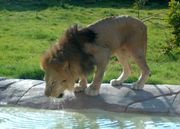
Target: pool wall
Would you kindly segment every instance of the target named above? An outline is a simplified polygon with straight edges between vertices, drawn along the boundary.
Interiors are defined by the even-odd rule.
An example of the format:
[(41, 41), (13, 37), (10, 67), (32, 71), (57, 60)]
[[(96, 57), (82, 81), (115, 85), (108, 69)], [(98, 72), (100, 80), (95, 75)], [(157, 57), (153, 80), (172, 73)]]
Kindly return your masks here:
[(119, 112), (131, 112), (152, 113), (173, 114), (180, 115), (180, 85), (147, 85), (141, 90), (133, 90), (130, 84), (124, 84), (121, 86), (114, 87), (109, 84), (102, 84), (99, 95), (94, 97), (88, 96), (83, 93), (76, 93), (74, 97), (69, 97), (62, 99), (51, 99), (45, 96), (44, 94), (45, 82), (40, 80), (14, 79), (0, 78), (0, 105), (11, 105), (29, 107), (41, 109), (100, 109), (108, 111)]

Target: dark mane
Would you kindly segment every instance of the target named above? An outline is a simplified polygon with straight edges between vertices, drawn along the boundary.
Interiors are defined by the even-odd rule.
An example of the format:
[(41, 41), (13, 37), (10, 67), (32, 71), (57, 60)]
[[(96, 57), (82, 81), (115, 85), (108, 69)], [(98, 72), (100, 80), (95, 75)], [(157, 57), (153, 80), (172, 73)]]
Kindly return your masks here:
[(67, 61), (75, 61), (79, 62), (80, 67), (82, 72), (85, 74), (87, 74), (93, 70), (94, 66), (95, 63), (94, 58), (91, 54), (89, 54), (85, 51), (84, 47), (86, 43), (93, 44), (95, 40), (97, 35), (96, 34), (94, 31), (87, 28), (79, 29), (77, 25), (74, 26), (67, 29), (63, 36), (58, 42), (59, 43), (54, 44), (44, 56), (44, 60), (45, 58), (48, 62), (49, 63), (63, 63)]

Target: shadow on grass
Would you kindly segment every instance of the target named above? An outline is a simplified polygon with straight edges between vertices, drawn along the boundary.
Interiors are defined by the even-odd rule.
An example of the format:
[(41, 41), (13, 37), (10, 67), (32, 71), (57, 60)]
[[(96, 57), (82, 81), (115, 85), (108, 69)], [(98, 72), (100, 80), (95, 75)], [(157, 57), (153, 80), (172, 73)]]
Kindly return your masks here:
[(20, 75), (19, 76), (18, 78), (23, 79), (32, 79), (39, 80), (43, 80), (44, 74), (44, 72), (42, 70), (38, 69), (39, 70), (30, 71), (26, 71)]
[[(50, 7), (57, 7), (61, 8), (68, 9), (68, 5), (73, 6), (78, 6), (86, 8), (124, 8), (131, 8), (133, 5), (134, 0), (129, 0), (125, 1), (121, 0), (84, 0), (62, 0), (65, 1), (63, 5), (61, 4), (60, 3), (61, 0), (0, 0), (0, 10), (17, 11), (40, 11), (46, 9)], [(150, 2), (150, 3), (146, 5), (144, 9), (158, 9), (167, 8), (167, 2), (160, 3), (158, 2)]]

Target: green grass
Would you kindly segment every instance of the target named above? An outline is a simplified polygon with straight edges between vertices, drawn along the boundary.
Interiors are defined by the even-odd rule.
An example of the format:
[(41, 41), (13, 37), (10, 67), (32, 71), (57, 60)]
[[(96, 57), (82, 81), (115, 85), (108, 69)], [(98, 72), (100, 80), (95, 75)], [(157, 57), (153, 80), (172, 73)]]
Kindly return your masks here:
[[(65, 7), (60, 7), (55, 1), (41, 0), (38, 1), (34, 0), (18, 0), (14, 1), (6, 0), (0, 0), (0, 76), (6, 77), (17, 78), (21, 78), (42, 79), (44, 73), (40, 70), (39, 63), (39, 59), (41, 54), (49, 48), (64, 31), (68, 27), (73, 24), (77, 23), (83, 26), (85, 26), (102, 18), (110, 16), (127, 15), (133, 16), (137, 16), (136, 11), (132, 7), (132, 2), (122, 2), (116, 3), (112, 1), (100, 2), (96, 3), (86, 4), (83, 2), (66, 4)], [(171, 30), (167, 27), (168, 25), (165, 20), (157, 19), (153, 19), (152, 22), (146, 22), (148, 29), (148, 45), (147, 60), (149, 65), (152, 72), (152, 76), (148, 79), (147, 83), (157, 84), (162, 83), (176, 84), (180, 84), (180, 54), (175, 54), (172, 56), (168, 56), (164, 54), (162, 50), (162, 46), (166, 44), (165, 42), (167, 37), (171, 37)], [(159, 18), (163, 18), (166, 17), (167, 7), (163, 5), (152, 4), (143, 9), (140, 14), (141, 18), (157, 13)], [(109, 64), (104, 78), (104, 82), (109, 82), (112, 78), (116, 78), (119, 74), (122, 69), (116, 60), (113, 57)], [(134, 64), (132, 64), (133, 73), (126, 82), (131, 82), (136, 80), (139, 75), (138, 67)], [(92, 75), (89, 78), (90, 81), (92, 79)]]

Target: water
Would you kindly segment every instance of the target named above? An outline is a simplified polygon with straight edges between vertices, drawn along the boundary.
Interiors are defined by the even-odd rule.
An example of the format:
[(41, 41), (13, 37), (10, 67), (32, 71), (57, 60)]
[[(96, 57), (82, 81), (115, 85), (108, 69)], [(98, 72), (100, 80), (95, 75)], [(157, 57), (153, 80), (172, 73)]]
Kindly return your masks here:
[(0, 129), (180, 129), (180, 117), (170, 116), (163, 116), (147, 115), (137, 114), (119, 113), (115, 113), (98, 110), (67, 110), (63, 111), (53, 110), (40, 110), (27, 108), (7, 107), (0, 107)]

